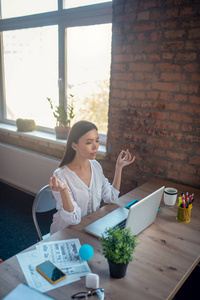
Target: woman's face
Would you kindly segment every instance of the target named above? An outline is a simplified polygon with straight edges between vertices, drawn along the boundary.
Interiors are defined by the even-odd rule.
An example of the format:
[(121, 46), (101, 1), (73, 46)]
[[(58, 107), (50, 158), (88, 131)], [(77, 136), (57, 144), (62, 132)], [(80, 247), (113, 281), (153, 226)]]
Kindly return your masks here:
[(95, 159), (97, 154), (97, 151), (99, 147), (99, 138), (98, 131), (95, 129), (93, 129), (82, 136), (79, 140), (77, 144), (75, 143), (72, 144), (72, 148), (76, 151), (76, 155), (77, 155), (82, 158), (87, 159)]

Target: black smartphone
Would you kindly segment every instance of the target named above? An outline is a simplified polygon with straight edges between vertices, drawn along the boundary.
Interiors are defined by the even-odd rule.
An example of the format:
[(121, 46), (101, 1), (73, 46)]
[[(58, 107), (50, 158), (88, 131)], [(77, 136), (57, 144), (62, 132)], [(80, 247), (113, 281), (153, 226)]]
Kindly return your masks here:
[(51, 262), (50, 261), (46, 261), (36, 266), (36, 270), (45, 278), (51, 283), (54, 284), (65, 278), (66, 278), (66, 274), (63, 272)]

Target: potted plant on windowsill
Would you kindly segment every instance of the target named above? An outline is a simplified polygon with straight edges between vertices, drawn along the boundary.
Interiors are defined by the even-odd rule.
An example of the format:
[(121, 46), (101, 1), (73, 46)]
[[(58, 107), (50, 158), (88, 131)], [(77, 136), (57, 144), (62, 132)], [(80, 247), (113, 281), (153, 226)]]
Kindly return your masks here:
[(111, 228), (107, 229), (100, 239), (101, 245), (102, 243), (103, 252), (102, 254), (107, 258), (109, 266), (110, 274), (111, 277), (117, 278), (121, 278), (125, 276), (126, 274), (127, 267), (128, 265), (133, 259), (132, 255), (135, 250), (135, 248), (137, 245), (137, 236), (132, 235), (130, 229), (130, 228), (120, 230), (118, 227), (115, 229)]
[(71, 127), (71, 121), (74, 117), (74, 109), (73, 98), (74, 96), (70, 94), (70, 99), (66, 109), (65, 108), (63, 105), (60, 105), (54, 106), (52, 100), (49, 98), (47, 98), (47, 99), (50, 104), (51, 109), (53, 110), (53, 114), (56, 119), (56, 125), (55, 130), (56, 134), (56, 138), (61, 139), (67, 139), (69, 131)]

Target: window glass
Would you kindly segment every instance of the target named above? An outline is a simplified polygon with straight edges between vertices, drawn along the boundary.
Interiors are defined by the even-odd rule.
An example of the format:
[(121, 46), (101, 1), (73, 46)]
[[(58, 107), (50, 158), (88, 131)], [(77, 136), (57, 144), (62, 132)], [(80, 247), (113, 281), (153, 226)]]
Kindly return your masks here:
[(22, 16), (29, 15), (37, 13), (42, 13), (57, 10), (57, 0), (1, 0), (2, 19)]
[(102, 25), (87, 26), (70, 28), (66, 29), (67, 43), (66, 47), (67, 51), (67, 95), (71, 94), (74, 95), (75, 103), (75, 120), (85, 119), (93, 122), (98, 125), (99, 132), (107, 134), (108, 105), (110, 76), (111, 52), (111, 24), (104, 24)]
[(65, 9), (78, 7), (83, 6), (95, 4), (108, 2), (112, 2), (112, 0), (63, 0), (63, 8)]
[(3, 32), (3, 45), (4, 67), (5, 84), (6, 104), (6, 119), (16, 120), (18, 118), (29, 118), (34, 119), (37, 125), (49, 127), (55, 127), (55, 121), (50, 110), (49, 104), (45, 98), (50, 96), (58, 103), (58, 26), (49, 26), (47, 27), (26, 29)]

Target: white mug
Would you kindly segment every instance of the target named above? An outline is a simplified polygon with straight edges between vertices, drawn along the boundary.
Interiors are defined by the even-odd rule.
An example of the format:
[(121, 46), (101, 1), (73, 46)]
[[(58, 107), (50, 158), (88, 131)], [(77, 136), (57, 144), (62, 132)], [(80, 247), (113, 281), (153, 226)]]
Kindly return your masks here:
[(164, 189), (164, 202), (166, 206), (174, 207), (173, 206), (175, 205), (177, 197), (177, 193), (178, 193), (177, 189), (170, 187), (168, 187)]

